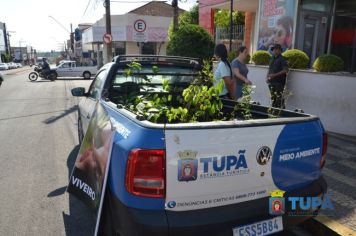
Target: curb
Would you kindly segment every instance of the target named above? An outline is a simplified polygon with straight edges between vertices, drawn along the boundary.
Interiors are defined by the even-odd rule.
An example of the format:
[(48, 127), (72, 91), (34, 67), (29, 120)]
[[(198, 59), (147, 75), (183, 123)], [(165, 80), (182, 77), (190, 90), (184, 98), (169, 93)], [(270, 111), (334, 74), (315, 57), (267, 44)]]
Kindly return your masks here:
[(308, 220), (303, 224), (306, 229), (312, 233), (317, 236), (326, 236), (324, 235), (333, 236), (356, 236), (356, 231), (353, 230), (325, 216), (320, 215), (316, 217)]

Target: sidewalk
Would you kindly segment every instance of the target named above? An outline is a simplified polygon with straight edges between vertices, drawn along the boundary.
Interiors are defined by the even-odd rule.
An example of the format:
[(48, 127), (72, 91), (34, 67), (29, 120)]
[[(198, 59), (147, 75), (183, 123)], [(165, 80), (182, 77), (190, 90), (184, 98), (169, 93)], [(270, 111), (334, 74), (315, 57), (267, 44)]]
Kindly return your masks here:
[(335, 209), (335, 214), (327, 215), (327, 217), (355, 231), (356, 231), (356, 136), (349, 136), (333, 133), (329, 133), (329, 143), (327, 153), (326, 165), (322, 171), (323, 174), (328, 184), (328, 191)]
[(21, 72), (33, 70), (34, 67), (27, 66), (23, 66), (23, 67), (15, 69), (7, 70), (4, 71), (4, 70), (0, 72), (1, 73), (6, 76), (7, 75), (13, 75), (18, 73)]

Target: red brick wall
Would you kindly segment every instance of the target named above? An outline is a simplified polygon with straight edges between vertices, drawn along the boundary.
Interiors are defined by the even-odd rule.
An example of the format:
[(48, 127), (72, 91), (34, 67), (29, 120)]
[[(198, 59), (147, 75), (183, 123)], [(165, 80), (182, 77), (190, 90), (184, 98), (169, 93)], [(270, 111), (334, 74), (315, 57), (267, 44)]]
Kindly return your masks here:
[(253, 42), (251, 42), (251, 38), (253, 27), (253, 21), (255, 13), (249, 12), (245, 12), (245, 26), (244, 39), (245, 47), (246, 45), (247, 49), (250, 49)]
[(214, 9), (212, 9), (212, 5), (213, 5), (225, 2), (229, 2), (231, 0), (199, 0), (199, 25), (201, 26), (213, 34), (214, 26)]

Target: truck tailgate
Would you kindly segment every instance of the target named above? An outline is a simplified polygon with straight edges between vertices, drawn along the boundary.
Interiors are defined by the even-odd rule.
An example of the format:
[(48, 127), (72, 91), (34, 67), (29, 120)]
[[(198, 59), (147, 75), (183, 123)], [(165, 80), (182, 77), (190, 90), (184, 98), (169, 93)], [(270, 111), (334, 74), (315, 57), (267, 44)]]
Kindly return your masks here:
[(249, 127), (193, 129), (169, 129), (165, 130), (166, 148), (166, 210), (177, 211), (183, 211), (221, 206), (262, 198), (270, 195), (270, 191), (281, 189), (287, 191), (302, 187), (308, 184), (319, 177), (320, 173), (319, 165), (322, 149), (322, 135), (323, 129), (321, 123), (317, 120), (292, 124)]

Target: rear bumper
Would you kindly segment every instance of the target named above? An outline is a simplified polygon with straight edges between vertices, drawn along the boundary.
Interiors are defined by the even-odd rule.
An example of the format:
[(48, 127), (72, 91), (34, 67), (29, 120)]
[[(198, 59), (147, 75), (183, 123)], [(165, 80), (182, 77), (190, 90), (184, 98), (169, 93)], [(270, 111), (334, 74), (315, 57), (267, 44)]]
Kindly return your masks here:
[[(102, 212), (111, 218), (112, 228), (121, 235), (128, 235), (132, 236), (139, 235), (167, 235), (171, 236), (180, 235), (206, 235), (223, 236), (232, 235), (232, 228), (241, 225), (252, 223), (275, 217), (269, 214), (269, 198), (265, 198), (231, 205), (206, 209), (182, 212), (139, 210), (141, 209), (128, 208), (108, 191), (107, 200), (109, 199), (111, 212), (106, 211)], [(286, 193), (284, 197), (293, 196), (319, 196), (324, 194), (327, 189), (327, 185), (322, 176), (320, 178), (304, 188)], [(285, 228), (301, 223), (312, 216), (294, 217), (283, 215), (283, 224)], [(290, 210), (290, 206), (286, 205), (286, 211)]]

